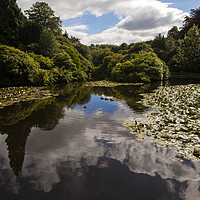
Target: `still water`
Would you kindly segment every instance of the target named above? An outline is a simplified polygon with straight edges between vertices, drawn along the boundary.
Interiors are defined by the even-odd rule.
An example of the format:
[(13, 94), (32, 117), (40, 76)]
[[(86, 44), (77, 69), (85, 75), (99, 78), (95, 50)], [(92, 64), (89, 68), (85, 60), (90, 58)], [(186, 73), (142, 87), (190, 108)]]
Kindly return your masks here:
[(159, 85), (154, 85), (132, 86), (120, 86), (112, 88), (76, 86), (68, 86), (64, 88), (54, 88), (60, 92), (60, 97), (44, 100), (31, 101), (17, 104), (0, 110), (0, 200), (53, 200), (57, 199), (62, 200), (113, 200), (134, 200), (197, 200), (200, 196), (200, 163), (186, 160), (184, 162), (176, 161), (169, 159), (174, 156), (173, 150), (159, 147), (148, 141), (148, 138), (142, 141), (138, 141), (136, 137), (123, 129), (122, 124), (124, 120), (133, 120), (137, 118), (142, 118), (144, 113), (152, 109), (143, 106), (139, 101), (142, 99), (141, 93), (150, 92)]

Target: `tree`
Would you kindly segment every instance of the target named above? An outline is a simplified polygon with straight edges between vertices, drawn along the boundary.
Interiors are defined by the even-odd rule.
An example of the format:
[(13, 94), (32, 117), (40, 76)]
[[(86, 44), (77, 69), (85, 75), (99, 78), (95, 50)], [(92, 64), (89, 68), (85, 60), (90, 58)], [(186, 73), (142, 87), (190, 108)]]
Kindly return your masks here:
[(44, 2), (36, 2), (35, 5), (34, 3), (30, 9), (25, 11), (25, 13), (28, 17), (29, 20), (33, 23), (39, 24), (42, 27), (46, 29), (49, 29), (55, 33), (60, 33), (61, 31), (61, 22), (60, 18), (55, 16), (54, 13), (54, 12), (48, 4)]
[(166, 49), (166, 43), (165, 45), (166, 38), (164, 36), (164, 34), (163, 36), (160, 32), (157, 36), (156, 35), (152, 43), (152, 48), (156, 48), (164, 50)]
[(42, 54), (44, 56), (49, 57), (53, 57), (54, 55), (58, 50), (58, 45), (55, 37), (52, 32), (46, 29), (44, 29), (41, 34), (39, 42), (37, 48), (37, 53)]
[(186, 33), (191, 29), (189, 28), (192, 28), (194, 24), (198, 26), (200, 26), (200, 7), (197, 9), (191, 9), (191, 11), (190, 16), (186, 16), (183, 23), (183, 27), (181, 28), (180, 37), (183, 38)]
[(22, 44), (27, 45), (31, 44), (38, 43), (42, 32), (42, 30), (41, 26), (35, 23), (31, 23), (30, 21), (27, 21), (21, 30), (19, 36), (20, 34), (20, 42), (21, 40)]
[(81, 55), (87, 59), (89, 61), (91, 61), (92, 57), (91, 58), (91, 53), (89, 47), (80, 43), (79, 43), (75, 45), (75, 47)]
[(133, 44), (132, 44), (130, 48), (128, 53), (130, 54), (131, 53), (135, 53), (133, 54), (138, 53), (141, 51), (149, 52), (153, 52), (153, 49), (150, 47), (152, 46), (144, 42), (138, 42)]
[(80, 43), (80, 39), (73, 36), (72, 36), (68, 39), (70, 39), (71, 43), (75, 44), (79, 44)]
[(175, 54), (171, 60), (170, 67), (173, 66), (175, 66), (175, 71), (195, 72), (200, 72), (200, 32), (199, 28), (195, 25), (192, 26), (183, 39), (179, 40), (179, 44), (177, 50), (177, 54)]
[(39, 63), (37, 62), (27, 54), (25, 52), (21, 51), (18, 49), (4, 45), (0, 45), (0, 87), (11, 86), (17, 86), (34, 84), (34, 76), (36, 75), (39, 68)]
[(26, 18), (22, 13), (16, 2), (16, 0), (1, 0), (0, 3), (0, 43), (7, 45), (14, 46), (18, 46), (19, 42), (19, 33), (22, 26), (23, 28), (24, 23), (26, 22)]
[(168, 68), (166, 64), (161, 60), (158, 58), (156, 54), (152, 52), (140, 51), (139, 53), (135, 54), (135, 58), (132, 59), (125, 62), (116, 64), (111, 73), (113, 80), (121, 82), (147, 82), (163, 80), (163, 79), (168, 78), (169, 74)]
[(167, 50), (170, 51), (176, 48), (178, 42), (179, 36), (179, 31), (177, 26), (173, 26), (173, 28), (168, 31), (166, 43)]

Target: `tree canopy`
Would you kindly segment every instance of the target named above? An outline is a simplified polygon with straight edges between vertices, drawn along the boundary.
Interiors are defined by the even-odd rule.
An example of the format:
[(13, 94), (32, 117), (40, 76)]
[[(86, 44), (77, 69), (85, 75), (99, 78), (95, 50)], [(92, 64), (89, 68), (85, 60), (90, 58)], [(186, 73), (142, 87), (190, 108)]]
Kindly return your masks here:
[(196, 9), (191, 9), (190, 16), (186, 16), (184, 20), (183, 25), (181, 29), (181, 33), (180, 37), (183, 38), (185, 34), (189, 31), (189, 29), (193, 27), (194, 24), (198, 26), (200, 26), (200, 7)]
[(41, 25), (43, 28), (52, 30), (55, 33), (60, 33), (61, 31), (61, 21), (59, 17), (55, 16), (54, 12), (48, 4), (44, 2), (36, 2), (36, 3), (32, 5), (32, 7), (28, 10), (25, 11), (25, 13), (30, 21), (30, 22), (35, 23)]
[(7, 45), (14, 46), (18, 46), (19, 42), (19, 36), (20, 30), (23, 26), (26, 21), (26, 17), (22, 14), (21, 10), (18, 6), (16, 2), (16, 0), (1, 0), (0, 3), (0, 43)]

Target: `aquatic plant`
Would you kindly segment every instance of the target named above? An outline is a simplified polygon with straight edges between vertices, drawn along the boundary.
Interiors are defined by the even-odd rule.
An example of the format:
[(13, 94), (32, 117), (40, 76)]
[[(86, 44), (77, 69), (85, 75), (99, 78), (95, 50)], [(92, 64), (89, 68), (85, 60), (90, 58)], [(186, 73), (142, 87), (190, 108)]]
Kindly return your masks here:
[(143, 83), (121, 83), (109, 81), (103, 80), (101, 81), (93, 81), (87, 82), (86, 86), (101, 87), (111, 87), (120, 86), (124, 85), (122, 86), (129, 85), (143, 85)]
[(45, 99), (56, 95), (52, 94), (49, 90), (47, 90), (43, 87), (8, 87), (6, 88), (1, 88), (0, 91), (0, 109), (4, 107), (9, 106), (15, 103), (22, 101), (27, 101), (37, 99)]
[(146, 114), (144, 118), (139, 120), (131, 121), (125, 121), (123, 125), (134, 134), (139, 135), (139, 138), (142, 139), (146, 136), (151, 137), (152, 141), (158, 145), (163, 147), (167, 147), (175, 149), (175, 158), (199, 160), (200, 158), (200, 153), (198, 153), (200, 150), (200, 85), (188, 85), (168, 86), (160, 87), (150, 94), (144, 94), (143, 105), (154, 108), (154, 110)]

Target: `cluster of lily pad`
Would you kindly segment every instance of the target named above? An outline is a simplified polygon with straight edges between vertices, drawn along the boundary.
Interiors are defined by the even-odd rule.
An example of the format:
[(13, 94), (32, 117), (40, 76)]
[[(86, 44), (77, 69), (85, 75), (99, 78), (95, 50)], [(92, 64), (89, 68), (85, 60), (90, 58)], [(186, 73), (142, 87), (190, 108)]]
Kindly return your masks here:
[(42, 87), (9, 87), (5, 88), (0, 88), (0, 109), (6, 107), (4, 106), (9, 106), (17, 102), (23, 101), (27, 101), (35, 99), (43, 99), (51, 97), (52, 95), (49, 90), (46, 90)]
[(154, 110), (146, 114), (144, 119), (140, 119), (132, 121), (125, 121), (123, 125), (140, 138), (138, 139), (144, 139), (145, 136), (149, 136), (152, 138), (152, 142), (155, 142), (158, 146), (169, 147), (175, 149), (175, 159), (189, 159), (200, 160), (200, 85), (190, 84), (192, 85), (165, 86), (161, 87), (155, 90), (155, 93), (146, 94), (142, 95), (144, 96), (143, 102), (145, 106), (152, 107), (154, 108)]
[(122, 83), (109, 81), (103, 80), (101, 81), (95, 81), (87, 82), (86, 86), (101, 87), (112, 87), (119, 86), (124, 85), (122, 86), (133, 85), (141, 85), (144, 83)]

